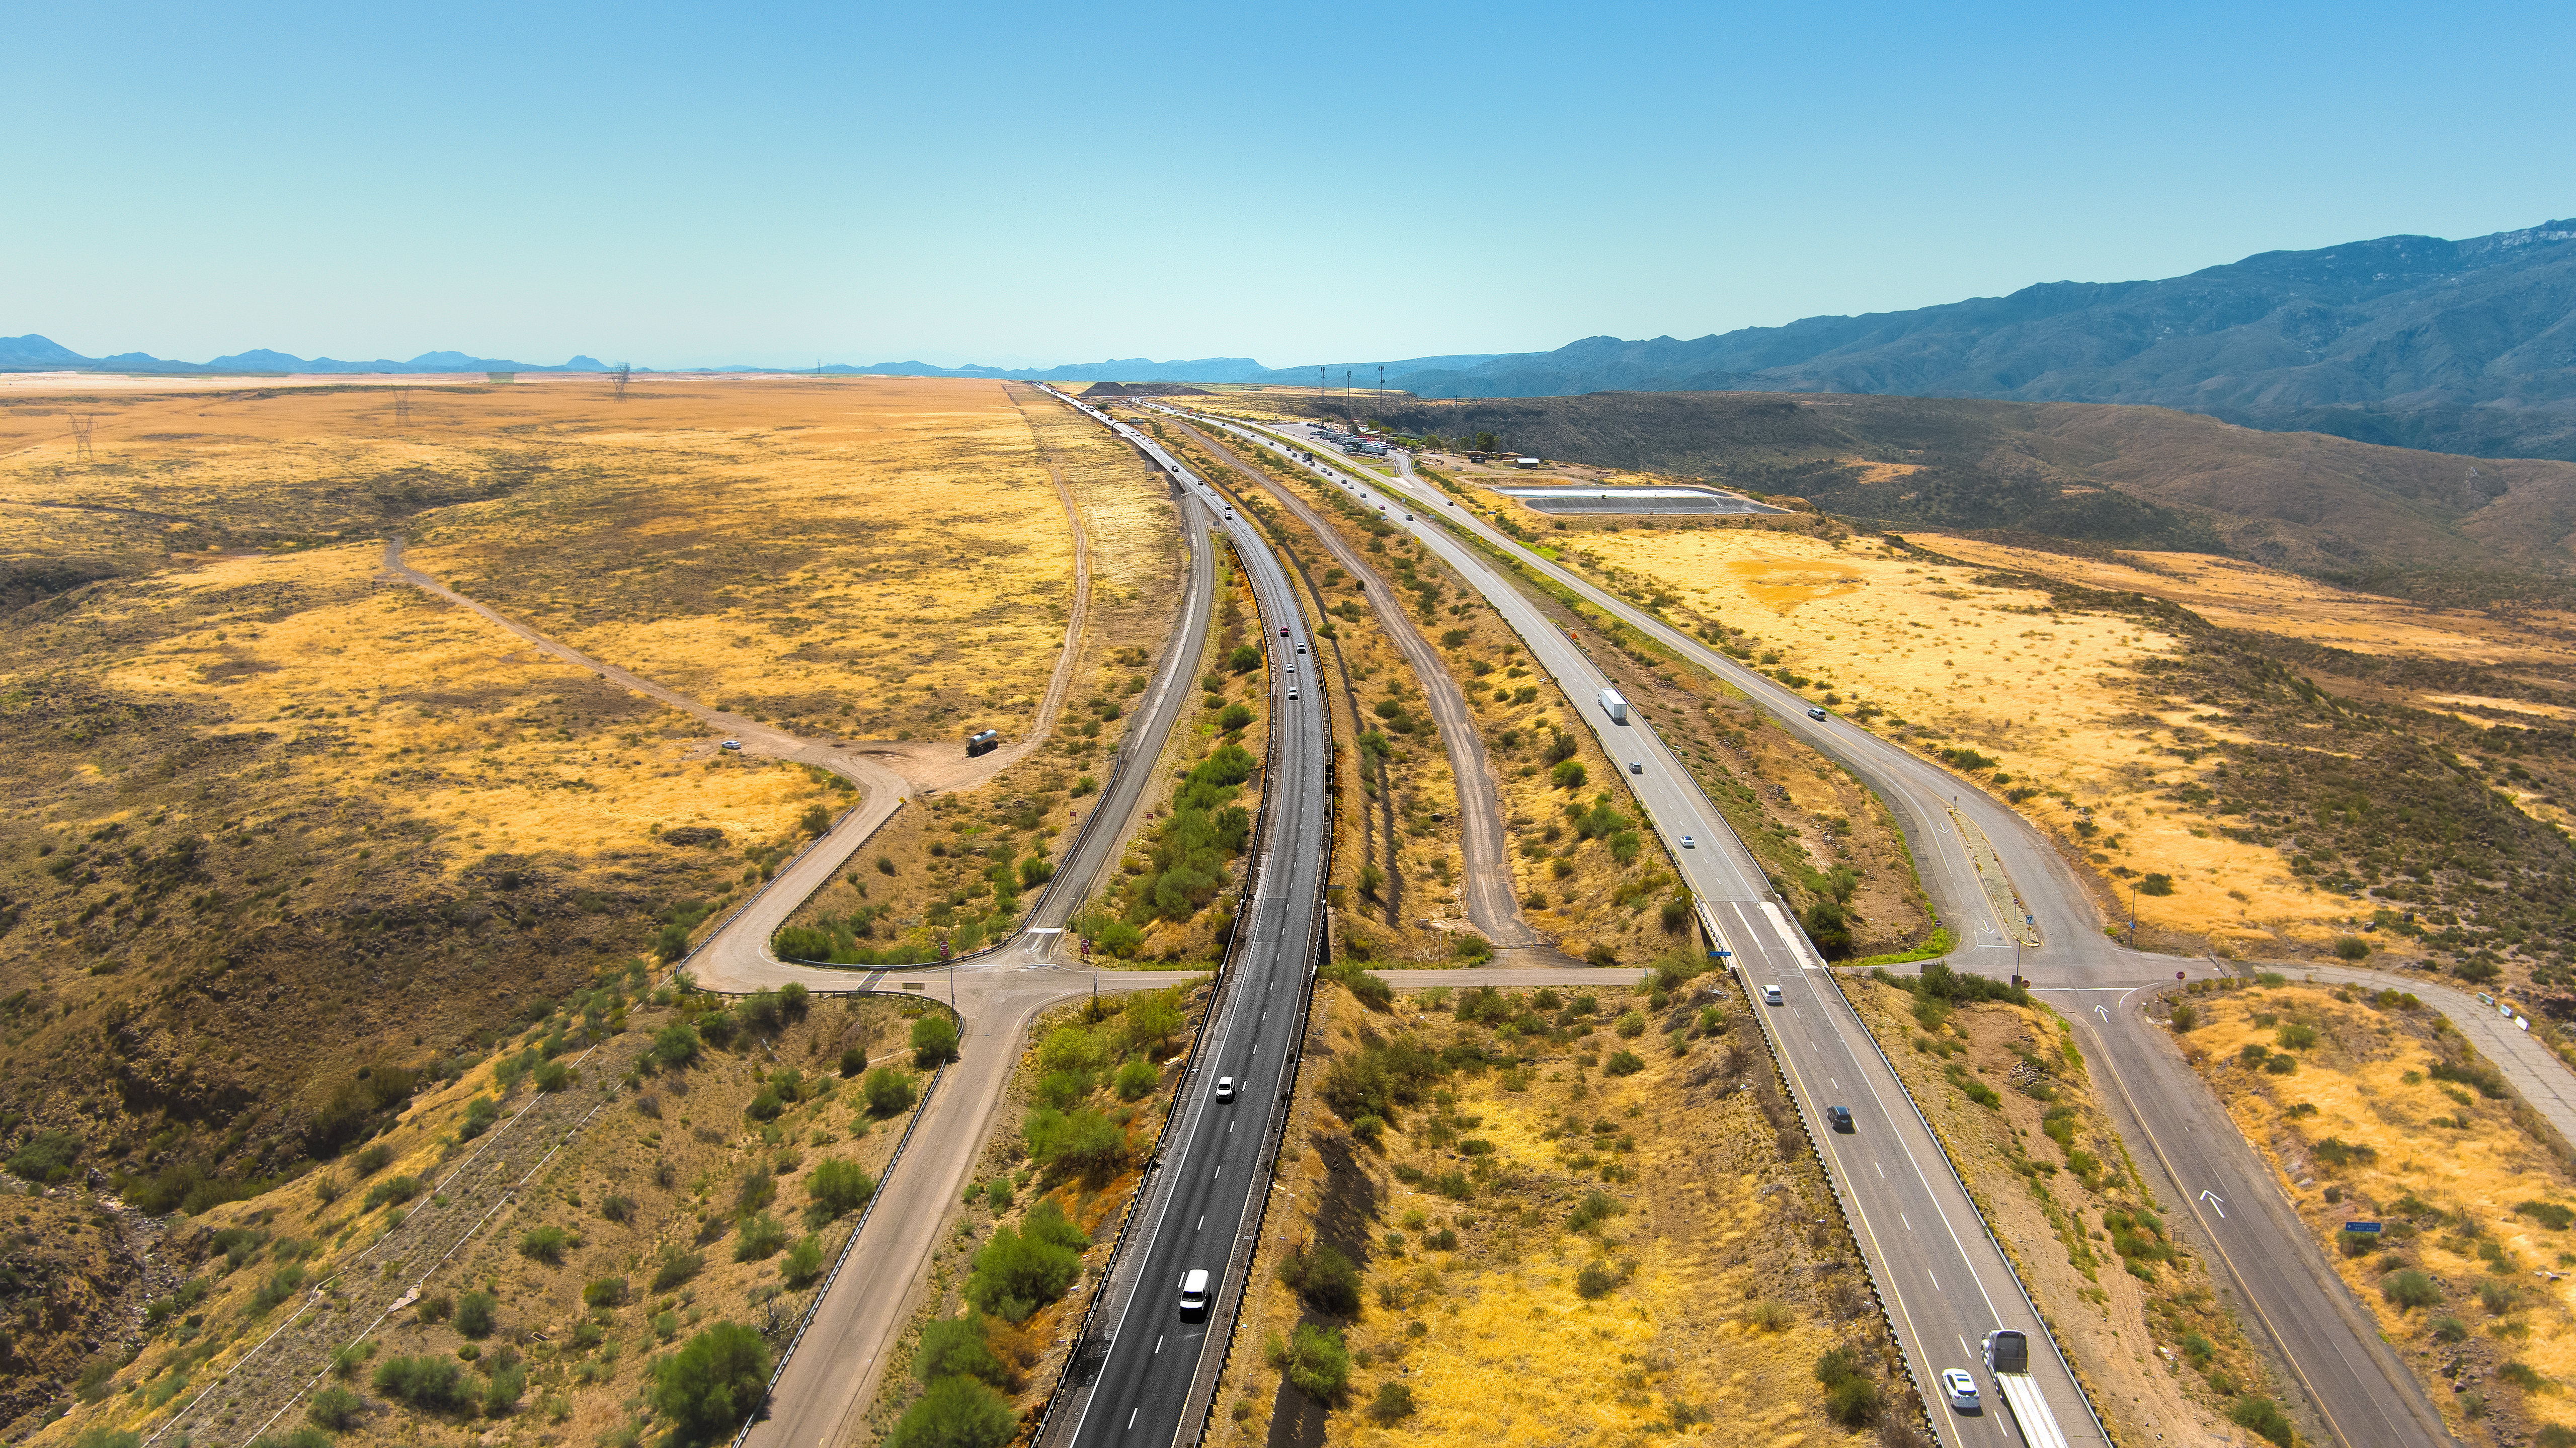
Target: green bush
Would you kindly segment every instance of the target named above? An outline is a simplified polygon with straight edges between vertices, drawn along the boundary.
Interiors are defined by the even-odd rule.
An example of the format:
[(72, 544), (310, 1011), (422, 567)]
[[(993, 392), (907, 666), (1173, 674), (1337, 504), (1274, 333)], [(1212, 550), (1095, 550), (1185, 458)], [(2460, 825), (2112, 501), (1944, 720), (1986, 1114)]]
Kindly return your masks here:
[(1569, 1214), (1568, 1227), (1577, 1232), (1587, 1232), (1608, 1218), (1624, 1214), (1626, 1208), (1619, 1200), (1599, 1191), (1593, 1191)]
[(2161, 872), (2148, 872), (2141, 877), (2138, 887), (2138, 893), (2150, 896), (2169, 896), (2175, 893), (2174, 882), (2170, 874)]
[(675, 1446), (705, 1443), (731, 1433), (765, 1405), (771, 1364), (769, 1352), (758, 1333), (748, 1326), (720, 1321), (695, 1336), (680, 1350), (655, 1362), (651, 1405), (671, 1429)]
[(1372, 1419), (1383, 1425), (1389, 1425), (1411, 1416), (1417, 1411), (1413, 1392), (1409, 1385), (1400, 1382), (1388, 1381), (1381, 1384), (1368, 1410)]
[(800, 1290), (809, 1285), (821, 1275), (825, 1266), (823, 1253), (818, 1239), (810, 1234), (796, 1241), (779, 1264), (779, 1273), (789, 1289)]
[(1221, 730), (1231, 732), (1243, 730), (1252, 723), (1255, 717), (1251, 709), (1241, 702), (1228, 703), (1220, 712), (1216, 722)]
[(1642, 1072), (1645, 1062), (1632, 1051), (1622, 1050), (1615, 1053), (1605, 1061), (1602, 1068), (1605, 1075), (1616, 1077), (1630, 1076)]
[(951, 1375), (935, 1380), (898, 1421), (885, 1440), (885, 1448), (1001, 1448), (1018, 1434), (1019, 1422), (1008, 1401), (985, 1384), (965, 1375)]
[(334, 1432), (344, 1431), (356, 1425), (363, 1413), (363, 1401), (357, 1394), (342, 1386), (331, 1384), (316, 1391), (308, 1401), (307, 1417), (316, 1425)]
[(689, 1022), (681, 1021), (665, 1026), (655, 1036), (650, 1054), (653, 1065), (664, 1070), (680, 1070), (692, 1064), (700, 1057), (703, 1044), (699, 1033)]
[(1232, 802), (1256, 770), (1256, 760), (1237, 743), (1225, 743), (1187, 773), (1173, 796), (1170, 815), (1156, 832), (1148, 870), (1131, 881), (1125, 893), (1124, 923), (1140, 927), (1152, 920), (1187, 921), (1212, 902), (1229, 881), (1226, 865), (1246, 848), (1252, 822), (1250, 812)]
[(1641, 1012), (1630, 1010), (1619, 1017), (1614, 1028), (1619, 1037), (1632, 1040), (1641, 1036), (1647, 1027), (1648, 1022)]
[(514, 1362), (493, 1369), (481, 1393), (483, 1410), (487, 1417), (504, 1417), (517, 1407), (526, 1390), (526, 1369)]
[(2531, 1218), (2551, 1231), (2563, 1231), (2576, 1222), (2576, 1212), (2562, 1205), (2541, 1200), (2534, 1199), (2520, 1202), (2513, 1208), (2517, 1213)]
[(2291, 1420), (2279, 1404), (2267, 1397), (2256, 1395), (2245, 1395), (2237, 1399), (2230, 1409), (2229, 1416), (2232, 1422), (2283, 1448), (2291, 1448), (2294, 1437)]
[(500, 1112), (498, 1101), (488, 1096), (479, 1095), (469, 1101), (459, 1132), (460, 1140), (471, 1140), (485, 1133), (497, 1122)]
[[(880, 1118), (889, 1118), (909, 1110), (915, 1099), (914, 1086), (910, 1075), (892, 1067), (881, 1066), (868, 1071), (863, 1079), (861, 1089), (868, 1112)], [(925, 1017), (924, 1021), (944, 1018)]]
[(945, 1377), (962, 1376), (977, 1379), (1000, 1389), (1011, 1386), (1011, 1371), (993, 1351), (980, 1322), (972, 1316), (934, 1320), (924, 1328), (913, 1362), (914, 1375), (927, 1386)]
[(763, 1211), (744, 1219), (738, 1229), (734, 1257), (737, 1262), (763, 1260), (775, 1254), (787, 1245), (790, 1238), (789, 1230), (771, 1214)]
[(1356, 1317), (1362, 1301), (1360, 1272), (1347, 1256), (1331, 1245), (1309, 1243), (1292, 1249), (1279, 1266), (1279, 1279), (1317, 1311), (1335, 1316)]
[(814, 1226), (843, 1217), (863, 1207), (872, 1197), (878, 1184), (856, 1161), (835, 1157), (818, 1161), (807, 1175), (805, 1185), (809, 1201), (808, 1223)]
[(1586, 1300), (1595, 1300), (1607, 1294), (1617, 1286), (1620, 1279), (1617, 1273), (1600, 1262), (1588, 1263), (1578, 1272), (1575, 1285), (1578, 1296)]
[[(665, 1247), (657, 1264), (651, 1287), (654, 1292), (666, 1292), (682, 1286), (693, 1278), (704, 1268), (704, 1254), (682, 1251), (674, 1245)], [(464, 1313), (460, 1303), (460, 1321)]]
[(1567, 759), (1556, 764), (1550, 770), (1550, 780), (1553, 786), (1559, 789), (1569, 790), (1581, 788), (1588, 782), (1588, 773), (1582, 761), (1574, 759)]
[(631, 1299), (628, 1280), (623, 1277), (593, 1279), (583, 1287), (582, 1300), (587, 1308), (613, 1308), (626, 1305)]
[(1106, 1183), (1125, 1165), (1129, 1150), (1124, 1130), (1097, 1111), (1076, 1111), (1069, 1114), (1042, 1107), (1031, 1113), (1022, 1130), (1031, 1158), (1041, 1164), (1052, 1178), (1078, 1177), (1093, 1184)]
[(561, 1266), (570, 1235), (563, 1228), (552, 1226), (541, 1226), (522, 1233), (516, 1248), (524, 1257), (548, 1266)]
[(956, 1025), (943, 1013), (932, 1010), (915, 1021), (910, 1034), (910, 1044), (917, 1066), (928, 1070), (957, 1057), (959, 1040)]
[(1039, 1308), (1060, 1298), (1080, 1273), (1080, 1250), (1088, 1244), (1088, 1237), (1072, 1224), (1052, 1200), (1042, 1200), (1030, 1211), (1019, 1230), (1001, 1226), (973, 1260), (965, 1292), (969, 1301), (985, 1312), (1015, 1323), (1024, 1321)]
[(449, 1356), (424, 1355), (391, 1357), (377, 1366), (371, 1384), (379, 1394), (418, 1410), (434, 1412), (456, 1411), (472, 1405), (473, 1397), (460, 1362)]
[(480, 1339), (491, 1334), (495, 1326), (496, 1298), (488, 1292), (468, 1291), (457, 1299), (452, 1324), (459, 1334), (470, 1339)]
[(1826, 1411), (1837, 1423), (1853, 1428), (1866, 1426), (1877, 1418), (1881, 1407), (1881, 1397), (1878, 1385), (1862, 1372), (1857, 1355), (1849, 1348), (1835, 1347), (1820, 1355), (1814, 1369), (1814, 1378), (1826, 1388)]
[(540, 1063), (534, 1074), (534, 1082), (541, 1093), (557, 1093), (567, 1089), (573, 1082), (576, 1074), (570, 1065), (560, 1060), (551, 1060)]
[(2280, 1026), (2276, 1032), (2276, 1043), (2284, 1049), (2306, 1049), (2314, 1046), (2318, 1038), (2318, 1031), (2313, 1027), (2302, 1023), (2292, 1022)]
[(1133, 1102), (1142, 1098), (1151, 1092), (1160, 1080), (1160, 1073), (1150, 1062), (1135, 1060), (1124, 1064), (1117, 1072), (1115, 1086), (1120, 1100)]
[(2381, 1288), (2384, 1298), (2391, 1303), (2408, 1310), (2436, 1305), (2441, 1299), (2441, 1291), (2430, 1276), (2418, 1270), (2404, 1269), (2383, 1277)]
[(862, 1047), (850, 1047), (842, 1051), (839, 1059), (838, 1074), (845, 1079), (859, 1076), (868, 1068), (868, 1055)]
[(1265, 1346), (1265, 1357), (1271, 1366), (1283, 1372), (1291, 1384), (1314, 1399), (1327, 1403), (1337, 1402), (1347, 1390), (1351, 1360), (1339, 1329), (1325, 1330), (1310, 1324), (1299, 1324), (1285, 1342), (1274, 1335)]
[(2347, 961), (2357, 962), (2366, 959), (2370, 952), (2369, 943), (2360, 937), (2348, 935), (2339, 937), (2334, 943), (2333, 949), (2336, 956)]

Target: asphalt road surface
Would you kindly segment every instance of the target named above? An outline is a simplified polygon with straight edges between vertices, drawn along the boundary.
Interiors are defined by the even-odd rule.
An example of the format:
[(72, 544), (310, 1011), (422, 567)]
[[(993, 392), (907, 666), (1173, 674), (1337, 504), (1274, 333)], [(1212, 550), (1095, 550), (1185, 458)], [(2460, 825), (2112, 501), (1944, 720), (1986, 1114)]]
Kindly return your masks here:
[[(1841, 718), (1809, 719), (1809, 701), (1624, 600), (1536, 556), (1411, 474), (1404, 457), (1399, 480), (1367, 479), (1367, 485), (1441, 513), (1454, 525), (1617, 616), (1746, 693), (1801, 739), (1849, 768), (1878, 792), (1905, 829), (1924, 887), (1965, 942), (1951, 963), (1998, 978), (2019, 967), (2077, 1023), (2090, 1060), (2110, 1078), (2104, 1098), (2125, 1137), (2148, 1148), (2137, 1154), (2168, 1205), (2179, 1199), (2290, 1378), (2294, 1401), (2333, 1439), (2351, 1448), (2448, 1443), (2438, 1415), (2363, 1308), (2335, 1276), (2269, 1173), (2202, 1083), (2181, 1062), (2168, 1033), (2144, 1020), (2142, 986), (2221, 973), (2213, 964), (2131, 952), (2108, 939), (2091, 899), (2048, 837), (1982, 790)], [(2023, 907), (2023, 921), (2010, 921), (1993, 905), (1957, 824), (1971, 822), (1991, 844)], [(2038, 946), (2016, 949), (2015, 927)]]
[(1377, 618), (1415, 674), (1450, 761), (1457, 794), (1463, 858), (1462, 898), (1469, 922), (1505, 952), (1549, 946), (1548, 940), (1524, 921), (1515, 897), (1499, 796), (1480, 729), (1469, 704), (1431, 644), (1402, 610), (1399, 591), (1304, 500), (1202, 430), (1181, 424), (1189, 434), (1248, 480), (1259, 484), (1304, 523), (1344, 569), (1363, 583), (1379, 605)]
[[(1237, 926), (1214, 1022), (1174, 1108), (1178, 1124), (1147, 1183), (1142, 1228), (1110, 1282), (1097, 1321), (1106, 1343), (1084, 1344), (1076, 1357), (1097, 1365), (1057, 1408), (1072, 1427), (1049, 1431), (1076, 1445), (1169, 1445), (1204, 1404), (1201, 1365), (1209, 1343), (1206, 1319), (1182, 1320), (1176, 1289), (1186, 1271), (1208, 1269), (1221, 1294), (1239, 1292), (1248, 1261), (1246, 1236), (1268, 1184), (1264, 1126), (1286, 1089), (1322, 925), (1321, 890), (1329, 859), (1331, 747), (1321, 695), (1310, 672), (1286, 673), (1309, 634), (1289, 579), (1251, 521), (1238, 516), (1225, 522), (1253, 589), (1272, 666), (1274, 734), (1263, 783), (1264, 836), (1256, 840), (1255, 897)], [(1214, 494), (1148, 437), (1097, 412), (1093, 414), (1204, 498)], [(1213, 1088), (1221, 1075), (1237, 1082), (1236, 1100), (1219, 1104)]]
[[(2068, 1442), (2107, 1443), (2072, 1378), (1925, 1122), (1753, 860), (1683, 766), (1634, 707), (1626, 724), (1611, 720), (1597, 699), (1609, 677), (1485, 558), (1424, 515), (1444, 503), (1395, 491), (1323, 463), (1318, 474), (1414, 534), (1492, 604), (1521, 636), (1621, 768), (1620, 776), (1700, 902), (1712, 938), (1723, 942), (1754, 1001), (1766, 985), (1780, 988), (1780, 1005), (1754, 1005), (1848, 1214), (1914, 1377), (1945, 1444), (1999, 1448), (2017, 1441), (2007, 1413), (1959, 1416), (1940, 1405), (1939, 1371), (1965, 1367), (1986, 1380), (1975, 1349), (1983, 1334), (2001, 1325), (2030, 1334), (2034, 1373)], [(1822, 1113), (1828, 1105), (1848, 1106), (1856, 1119), (1850, 1133), (1831, 1131)]]

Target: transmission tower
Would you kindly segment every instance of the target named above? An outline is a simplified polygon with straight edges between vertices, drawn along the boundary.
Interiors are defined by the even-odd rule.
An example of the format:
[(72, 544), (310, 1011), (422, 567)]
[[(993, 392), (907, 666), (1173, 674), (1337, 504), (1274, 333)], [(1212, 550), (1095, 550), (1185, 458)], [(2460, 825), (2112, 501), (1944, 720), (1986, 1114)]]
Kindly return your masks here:
[(407, 428), (411, 421), (411, 409), (408, 386), (395, 389), (394, 414), (394, 421), (397, 428)]
[(75, 444), (75, 463), (86, 464), (95, 462), (92, 438), (95, 414), (74, 414), (71, 420)]

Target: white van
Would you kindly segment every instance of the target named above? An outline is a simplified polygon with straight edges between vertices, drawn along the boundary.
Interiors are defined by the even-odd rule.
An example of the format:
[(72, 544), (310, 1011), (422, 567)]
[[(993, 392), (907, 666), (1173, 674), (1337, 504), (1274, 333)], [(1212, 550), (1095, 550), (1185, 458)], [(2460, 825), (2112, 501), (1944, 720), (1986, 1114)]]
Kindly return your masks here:
[(1181, 1310), (1184, 1316), (1204, 1313), (1208, 1309), (1211, 1274), (1207, 1269), (1192, 1269), (1184, 1273), (1179, 1289)]

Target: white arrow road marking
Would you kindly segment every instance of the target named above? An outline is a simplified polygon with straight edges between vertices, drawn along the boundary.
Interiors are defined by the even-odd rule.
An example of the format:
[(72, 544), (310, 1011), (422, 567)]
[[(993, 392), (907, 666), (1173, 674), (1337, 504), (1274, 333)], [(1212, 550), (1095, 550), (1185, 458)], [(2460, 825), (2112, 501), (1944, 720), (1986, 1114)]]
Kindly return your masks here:
[(2223, 1207), (2223, 1198), (2219, 1198), (2211, 1191), (2205, 1190), (2200, 1193), (2200, 1197), (2209, 1202), (2216, 1208), (2224, 1220), (2226, 1216)]
[(2107, 1009), (2097, 1004), (2096, 1009), (2097, 1013), (2106, 1024), (2108, 1021)]

